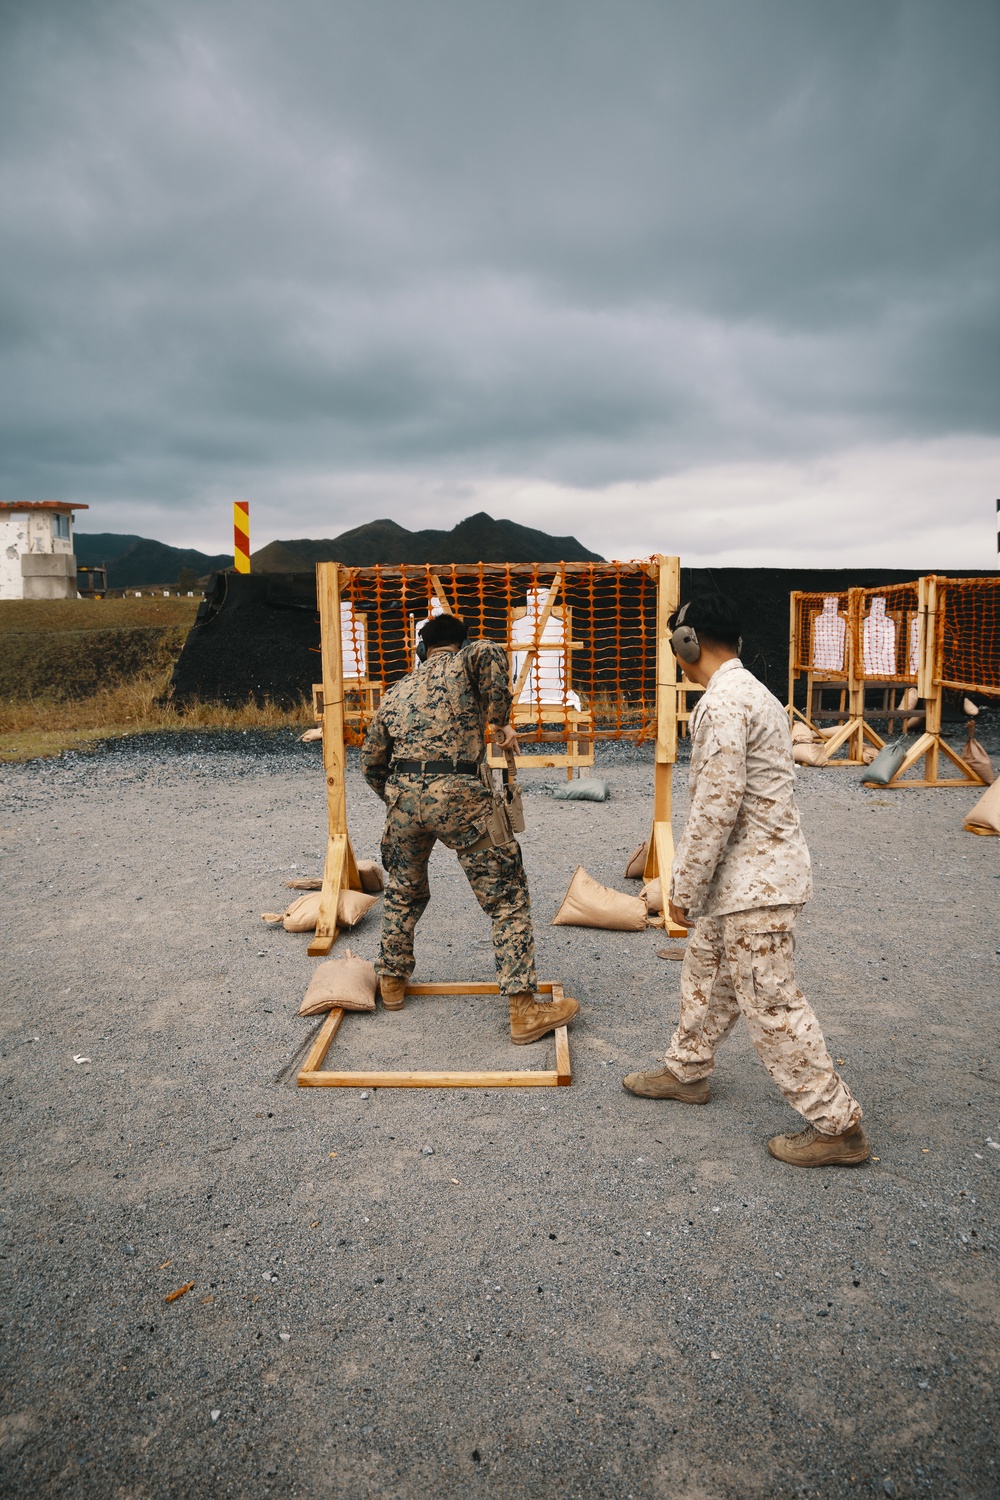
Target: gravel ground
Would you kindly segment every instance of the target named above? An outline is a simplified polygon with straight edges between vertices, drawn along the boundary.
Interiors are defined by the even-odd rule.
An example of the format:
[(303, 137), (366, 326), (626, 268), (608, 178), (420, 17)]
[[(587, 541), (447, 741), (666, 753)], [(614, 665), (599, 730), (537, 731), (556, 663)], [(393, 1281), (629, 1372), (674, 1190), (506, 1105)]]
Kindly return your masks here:
[[(282, 905), (286, 878), (320, 872), (326, 821), (318, 753), (283, 733), (126, 741), (96, 754), (3, 768), (4, 1142), (3, 1266), (8, 1377), (0, 1419), (1, 1492), (19, 1496), (591, 1496), (708, 1500), (795, 1496), (995, 1496), (997, 1111), (995, 1032), (1000, 955), (1000, 842), (961, 833), (969, 791), (871, 792), (846, 771), (803, 771), (799, 790), (818, 888), (800, 929), (800, 976), (865, 1113), (877, 1160), (862, 1169), (800, 1172), (769, 1159), (767, 1135), (797, 1125), (738, 1030), (721, 1057), (709, 1109), (632, 1099), (619, 1078), (663, 1053), (674, 1022), (680, 967), (656, 958), (664, 936), (549, 927), (575, 865), (612, 884), (651, 818), (651, 770), (644, 752), (607, 752), (608, 804), (558, 804), (532, 778), (524, 846), (538, 926), (540, 977), (561, 980), (584, 1008), (571, 1034), (573, 1088), (475, 1091), (295, 1090), (291, 1063), (315, 1025), (294, 1014), (312, 968), (305, 936), (264, 929), (258, 913)], [(347, 1018), (332, 1053), (344, 1066), (551, 1066), (551, 1042), (513, 1052), (494, 1000), (412, 1001), (402, 1014)], [(489, 933), (452, 857), (434, 854), (434, 897), (418, 932), (420, 978), (491, 978)], [(376, 855), (382, 810), (351, 766), (348, 802), (357, 853)], [(348, 941), (367, 958), (377, 953), (377, 908)], [(677, 775), (678, 827), (687, 802)]]

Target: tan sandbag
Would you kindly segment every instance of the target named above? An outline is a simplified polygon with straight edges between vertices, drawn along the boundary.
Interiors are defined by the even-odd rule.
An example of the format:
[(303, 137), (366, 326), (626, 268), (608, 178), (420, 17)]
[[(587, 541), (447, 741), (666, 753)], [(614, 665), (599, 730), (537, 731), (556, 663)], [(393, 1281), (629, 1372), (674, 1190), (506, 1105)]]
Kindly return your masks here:
[(647, 911), (654, 914), (663, 912), (663, 901), (661, 884), (659, 876), (644, 886), (639, 896), (646, 901)]
[[(281, 921), (285, 931), (298, 932), (314, 931), (318, 922), (321, 894), (321, 890), (315, 890), (301, 896), (288, 907), (284, 914), (266, 913), (261, 915), (263, 920), (273, 923)], [(354, 927), (378, 900), (377, 896), (358, 891), (341, 890), (338, 901), (337, 922), (339, 926)]]
[(862, 760), (864, 765), (870, 765), (875, 759), (878, 752), (876, 748), (871, 743), (865, 743), (862, 748)]
[(310, 743), (323, 740), (323, 732), (322, 727), (315, 727), (304, 732), (299, 738), (301, 743)]
[(354, 927), (379, 899), (377, 895), (351, 890), (341, 890), (338, 901), (337, 918), (338, 925)]
[(624, 879), (642, 879), (649, 850), (648, 840), (641, 845), (629, 856), (624, 872)]
[(384, 873), (381, 867), (375, 860), (357, 860), (357, 866), (363, 891), (370, 893), (380, 893), (384, 888)]
[(816, 731), (807, 723), (798, 720), (792, 725), (791, 732), (792, 744), (809, 743), (815, 743), (818, 737)]
[(343, 955), (320, 964), (314, 972), (298, 1011), (300, 1016), (310, 1016), (338, 1008), (346, 1010), (375, 1012), (376, 1006), (375, 998), (377, 981), (374, 965), (346, 949)]
[(992, 785), (995, 779), (995, 774), (989, 757), (984, 747), (971, 731), (971, 728), (966, 742), (961, 751), (962, 760), (988, 785)]
[(822, 740), (827, 740), (831, 739), (840, 732), (843, 726), (839, 724), (818, 728), (817, 733)]
[(574, 925), (624, 931), (643, 931), (647, 924), (647, 910), (645, 901), (639, 896), (628, 895), (602, 885), (596, 881), (581, 866), (576, 869), (560, 908), (551, 925)]
[(793, 743), (793, 758), (798, 764), (815, 766), (820, 763), (826, 752), (826, 746), (821, 742), (809, 743)]
[(311, 891), (297, 899), (287, 908), (282, 920), (283, 929), (290, 932), (299, 932), (314, 931), (317, 924), (321, 895), (321, 891)]
[(994, 780), (967, 815), (963, 825), (965, 831), (986, 836), (1000, 836), (1000, 780)]

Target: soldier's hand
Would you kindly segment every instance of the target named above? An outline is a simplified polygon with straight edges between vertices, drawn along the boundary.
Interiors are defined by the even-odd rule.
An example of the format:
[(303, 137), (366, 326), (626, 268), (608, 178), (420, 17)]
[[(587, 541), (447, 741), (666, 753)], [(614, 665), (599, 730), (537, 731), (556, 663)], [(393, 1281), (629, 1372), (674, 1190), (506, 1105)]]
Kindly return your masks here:
[(497, 748), (505, 752), (509, 749), (517, 754), (520, 749), (516, 730), (512, 724), (508, 723), (502, 726), (495, 726), (494, 741)]
[(684, 911), (675, 905), (672, 900), (668, 902), (668, 912), (670, 921), (689, 930), (693, 924)]

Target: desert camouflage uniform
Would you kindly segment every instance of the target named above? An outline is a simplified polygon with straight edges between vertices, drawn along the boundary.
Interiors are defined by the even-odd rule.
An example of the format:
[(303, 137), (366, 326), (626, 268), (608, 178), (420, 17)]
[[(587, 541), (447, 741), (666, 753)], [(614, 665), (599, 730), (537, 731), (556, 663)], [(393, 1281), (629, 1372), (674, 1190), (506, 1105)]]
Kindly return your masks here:
[(681, 1017), (664, 1061), (684, 1082), (694, 1082), (712, 1072), (715, 1053), (742, 1011), (759, 1057), (790, 1104), (823, 1134), (840, 1135), (860, 1121), (862, 1110), (835, 1071), (817, 1019), (794, 980), (794, 926), (799, 911), (812, 892), (810, 861), (794, 799), (794, 766), (787, 715), (773, 695), (734, 659), (717, 669), (691, 718), (691, 810), (672, 871), (671, 900), (697, 922), (689, 938), (681, 979)]
[(529, 892), (517, 839), (498, 847), (470, 848), (479, 841), (492, 808), (491, 794), (477, 776), (393, 771), (392, 761), (480, 762), (485, 754), (487, 723), (499, 726), (509, 721), (512, 697), (507, 653), (497, 643), (477, 639), (453, 654), (438, 653), (387, 692), (369, 729), (362, 752), (362, 770), (370, 785), (388, 806), (380, 853), (386, 873), (379, 973), (408, 978), (414, 969), (413, 940), (415, 927), (429, 900), (428, 861), (436, 838), (455, 851), (480, 905), (491, 918), (498, 981), (504, 995), (535, 989), (536, 979)]

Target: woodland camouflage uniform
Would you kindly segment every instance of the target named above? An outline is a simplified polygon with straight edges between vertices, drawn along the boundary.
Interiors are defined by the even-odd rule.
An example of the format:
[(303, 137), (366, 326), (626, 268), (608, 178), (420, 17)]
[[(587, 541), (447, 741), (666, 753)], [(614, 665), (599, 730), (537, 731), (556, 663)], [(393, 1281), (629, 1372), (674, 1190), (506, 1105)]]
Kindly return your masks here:
[(475, 639), (454, 653), (438, 652), (387, 692), (369, 729), (360, 757), (364, 776), (388, 807), (380, 854), (386, 872), (379, 975), (408, 978), (414, 969), (413, 931), (429, 900), (428, 861), (436, 838), (455, 851), (482, 909), (491, 917), (498, 983), (505, 996), (533, 990), (536, 983), (529, 891), (517, 839), (497, 847), (471, 848), (480, 841), (493, 804), (490, 792), (478, 775), (426, 773), (393, 769), (393, 761), (442, 762), (480, 764), (485, 754), (488, 724), (498, 727), (509, 721), (512, 695), (507, 654), (498, 643)]
[(810, 860), (794, 798), (794, 764), (787, 715), (773, 695), (735, 659), (724, 662), (712, 676), (691, 720), (691, 810), (672, 870), (671, 901), (696, 922), (689, 939), (682, 972), (680, 1020), (664, 1062), (684, 1084), (706, 1078), (714, 1068), (714, 1054), (742, 1011), (757, 1053), (789, 1103), (824, 1135), (843, 1135), (861, 1120), (861, 1109), (835, 1071), (815, 1014), (794, 982), (794, 924), (812, 889)]

